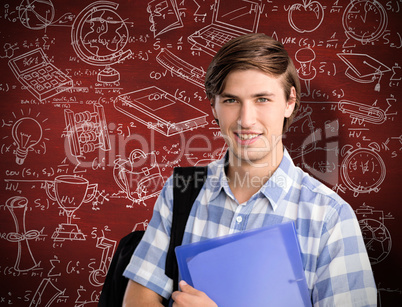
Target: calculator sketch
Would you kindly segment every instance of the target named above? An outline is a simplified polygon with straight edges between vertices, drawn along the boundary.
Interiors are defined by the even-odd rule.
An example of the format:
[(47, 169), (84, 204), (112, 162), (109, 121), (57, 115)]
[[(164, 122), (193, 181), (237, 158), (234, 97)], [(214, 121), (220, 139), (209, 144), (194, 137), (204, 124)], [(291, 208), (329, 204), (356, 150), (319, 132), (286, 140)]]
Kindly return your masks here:
[(56, 67), (50, 63), (47, 57), (41, 48), (38, 48), (11, 59), (8, 64), (16, 77), (36, 98), (42, 101), (70, 88), (73, 86), (73, 80)]

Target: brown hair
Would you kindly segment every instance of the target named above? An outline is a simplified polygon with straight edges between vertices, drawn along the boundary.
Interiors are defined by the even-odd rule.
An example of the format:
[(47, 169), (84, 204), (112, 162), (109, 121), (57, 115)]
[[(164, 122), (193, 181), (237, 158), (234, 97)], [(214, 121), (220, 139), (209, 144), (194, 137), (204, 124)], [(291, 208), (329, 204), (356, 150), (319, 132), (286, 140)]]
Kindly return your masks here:
[(297, 112), (300, 105), (300, 83), (295, 66), (284, 47), (281, 43), (262, 33), (252, 33), (235, 38), (226, 43), (215, 55), (206, 72), (205, 85), (206, 93), (209, 100), (212, 101), (216, 95), (221, 94), (225, 86), (225, 81), (227, 76), (231, 71), (235, 70), (258, 69), (265, 73), (275, 77), (281, 77), (286, 99), (290, 99), (291, 88), (294, 87), (296, 91), (296, 99), (294, 111), (289, 118), (285, 118), (284, 123), (283, 132), (286, 132)]

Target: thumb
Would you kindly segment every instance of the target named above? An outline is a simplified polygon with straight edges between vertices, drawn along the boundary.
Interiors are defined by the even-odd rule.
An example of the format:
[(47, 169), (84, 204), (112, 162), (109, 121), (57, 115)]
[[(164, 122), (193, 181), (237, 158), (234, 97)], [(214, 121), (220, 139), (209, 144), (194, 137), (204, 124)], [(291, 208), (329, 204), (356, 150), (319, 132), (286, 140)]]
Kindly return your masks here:
[(183, 280), (182, 279), (179, 283), (180, 288), (182, 292), (190, 294), (195, 294), (199, 291), (197, 290), (188, 284)]

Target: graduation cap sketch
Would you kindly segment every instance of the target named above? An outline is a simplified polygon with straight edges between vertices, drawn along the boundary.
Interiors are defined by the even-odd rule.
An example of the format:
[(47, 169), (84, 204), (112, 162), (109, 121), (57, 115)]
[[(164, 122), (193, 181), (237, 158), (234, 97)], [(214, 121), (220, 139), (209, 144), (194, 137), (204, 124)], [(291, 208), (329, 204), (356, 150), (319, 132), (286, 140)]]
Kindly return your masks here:
[(366, 54), (343, 53), (339, 53), (338, 56), (348, 67), (345, 72), (345, 75), (351, 79), (356, 82), (363, 83), (371, 83), (378, 79), (377, 83), (375, 86), (375, 91), (380, 91), (380, 82), (382, 75), (386, 72), (390, 71), (391, 69), (382, 63), (370, 56)]

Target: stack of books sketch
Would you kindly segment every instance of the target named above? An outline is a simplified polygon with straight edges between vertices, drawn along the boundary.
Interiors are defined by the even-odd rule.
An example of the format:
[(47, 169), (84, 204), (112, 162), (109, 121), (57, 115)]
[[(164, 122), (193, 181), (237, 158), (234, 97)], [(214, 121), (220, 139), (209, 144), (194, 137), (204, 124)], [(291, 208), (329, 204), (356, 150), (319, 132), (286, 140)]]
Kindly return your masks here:
[(154, 86), (153, 86), (118, 96), (114, 102), (115, 108), (124, 114), (134, 119), (150, 128), (166, 136), (171, 136), (180, 133), (208, 125), (206, 120), (207, 114), (187, 103), (179, 99), (159, 88)]
[(188, 37), (188, 41), (193, 45), (192, 49), (199, 49), (212, 56), (228, 41), (238, 36), (250, 33), (257, 33), (259, 21), (262, 10), (262, 5), (261, 0), (244, 0), (226, 1), (216, 0), (213, 15), (213, 20), (211, 24), (197, 31)]
[(45, 54), (41, 48), (37, 48), (37, 49), (30, 51), (12, 59), (8, 63), (12, 71), (17, 78), (35, 97), (41, 101), (51, 97), (73, 86), (73, 80), (56, 67), (50, 63)]
[(158, 63), (167, 69), (172, 73), (204, 89), (205, 71), (190, 64), (186, 62), (168, 50), (164, 48), (162, 48), (161, 52), (157, 55), (156, 59)]

